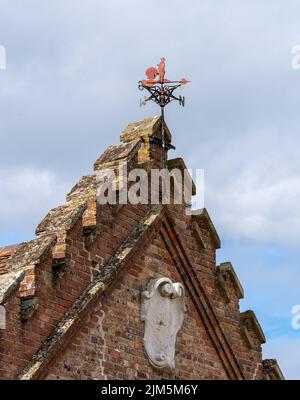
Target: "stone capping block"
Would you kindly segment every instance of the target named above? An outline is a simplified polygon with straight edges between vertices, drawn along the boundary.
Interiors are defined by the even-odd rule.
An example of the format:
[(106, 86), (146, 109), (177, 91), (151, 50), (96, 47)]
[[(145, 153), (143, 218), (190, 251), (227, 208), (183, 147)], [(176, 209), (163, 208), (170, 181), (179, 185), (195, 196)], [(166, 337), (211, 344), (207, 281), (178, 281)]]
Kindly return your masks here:
[(73, 203), (71, 202), (53, 209), (50, 211), (36, 229), (36, 234), (39, 235), (52, 233), (63, 230), (68, 231), (76, 224), (78, 220), (83, 214), (87, 207), (86, 202), (80, 203)]
[(260, 343), (261, 344), (262, 344), (266, 343), (266, 339), (263, 331), (256, 317), (255, 313), (251, 310), (247, 310), (247, 311), (240, 313), (240, 316), (241, 326), (247, 342), (248, 342), (249, 347), (253, 348), (248, 330), (249, 324), (250, 324), (258, 339)]
[(210, 232), (215, 248), (217, 249), (221, 248), (221, 242), (218, 234), (210, 217), (206, 208), (201, 209), (197, 210), (192, 210), (191, 215), (192, 213), (192, 221), (200, 222), (203, 218), (206, 222)]
[(276, 359), (266, 359), (262, 361), (263, 365), (263, 371), (264, 379), (267, 380), (285, 380), (284, 376), (278, 364)]
[(83, 201), (88, 199), (89, 198), (95, 198), (98, 186), (98, 184), (95, 173), (88, 175), (82, 177), (75, 185), (67, 195), (66, 198), (67, 202), (74, 201)]
[(128, 143), (123, 143), (109, 146), (102, 155), (98, 158), (94, 164), (94, 171), (109, 168), (116, 166), (116, 162), (124, 161), (128, 161), (132, 159), (137, 153), (140, 147), (140, 139), (138, 139)]
[(18, 271), (14, 272), (8, 273), (0, 276), (0, 304), (3, 304), (7, 300), (10, 295), (18, 286), (23, 279), (25, 275), (25, 271)]
[(240, 300), (244, 298), (244, 290), (238, 277), (231, 263), (229, 262), (225, 262), (223, 263), (222, 263), (216, 267), (216, 271), (217, 277), (222, 279), (222, 276), (227, 276), (231, 281), (233, 285), (236, 292), (237, 296)]
[(16, 252), (7, 260), (6, 264), (8, 271), (14, 271), (22, 269), (28, 266), (37, 265), (41, 263), (44, 259), (50, 252), (54, 246), (56, 242), (56, 235), (48, 235), (42, 236), (30, 241), (22, 243), (18, 248)]
[[(136, 139), (141, 138), (145, 138), (151, 136), (155, 136), (160, 128), (161, 126), (161, 117), (162, 116), (159, 115), (149, 118), (129, 124), (124, 131), (120, 134), (120, 140), (123, 142), (129, 142)], [(171, 143), (172, 139), (170, 131), (166, 123), (165, 124), (165, 137), (167, 141)]]
[(187, 171), (187, 175), (191, 184), (192, 188), (192, 194), (193, 196), (196, 195), (196, 186), (191, 176), (183, 159), (181, 158), (174, 158), (176, 159), (171, 159), (167, 161), (167, 166), (169, 170), (171, 170), (177, 168), (181, 170), (182, 172), (182, 176), (184, 179), (184, 173), (185, 169)]

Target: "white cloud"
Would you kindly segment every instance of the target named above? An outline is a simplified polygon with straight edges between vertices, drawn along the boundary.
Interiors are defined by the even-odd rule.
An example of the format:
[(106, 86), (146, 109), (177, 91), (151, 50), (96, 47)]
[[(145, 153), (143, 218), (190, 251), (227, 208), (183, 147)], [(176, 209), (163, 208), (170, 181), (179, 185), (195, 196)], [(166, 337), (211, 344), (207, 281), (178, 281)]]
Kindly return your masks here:
[(299, 338), (287, 337), (282, 337), (268, 342), (264, 345), (263, 352), (264, 358), (274, 358), (275, 353), (280, 367), (286, 379), (291, 379), (300, 380), (300, 332), (299, 334)]
[(27, 166), (10, 170), (6, 169), (0, 169), (0, 232), (4, 235), (6, 231), (27, 232), (32, 230), (32, 235), (35, 227), (50, 209), (58, 205), (64, 201), (65, 194), (67, 190), (67, 185), (59, 180), (57, 176), (51, 172), (46, 170), (40, 170), (34, 167)]
[(223, 233), (232, 237), (240, 237), (252, 239), (260, 242), (299, 246), (300, 244), (300, 176), (292, 172), (280, 176), (276, 175), (276, 170), (263, 177), (264, 166), (257, 164), (255, 169), (250, 166), (244, 171), (235, 171), (231, 175), (226, 174), (227, 178), (220, 182), (220, 180), (213, 182), (207, 184), (206, 198), (207, 202), (214, 211), (215, 217)]

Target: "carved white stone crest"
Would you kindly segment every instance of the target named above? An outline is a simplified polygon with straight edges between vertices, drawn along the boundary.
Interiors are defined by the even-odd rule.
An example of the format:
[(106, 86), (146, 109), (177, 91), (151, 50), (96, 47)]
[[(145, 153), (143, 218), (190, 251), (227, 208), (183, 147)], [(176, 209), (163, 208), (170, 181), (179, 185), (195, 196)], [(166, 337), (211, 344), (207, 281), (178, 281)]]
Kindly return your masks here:
[(157, 368), (165, 368), (163, 367), (175, 368), (175, 347), (177, 334), (182, 325), (184, 317), (184, 312), (186, 311), (184, 295), (184, 286), (180, 283), (173, 283), (169, 278), (163, 277), (162, 278), (152, 279), (149, 282), (146, 290), (142, 292), (141, 318), (145, 323), (144, 344), (147, 354), (152, 365)]

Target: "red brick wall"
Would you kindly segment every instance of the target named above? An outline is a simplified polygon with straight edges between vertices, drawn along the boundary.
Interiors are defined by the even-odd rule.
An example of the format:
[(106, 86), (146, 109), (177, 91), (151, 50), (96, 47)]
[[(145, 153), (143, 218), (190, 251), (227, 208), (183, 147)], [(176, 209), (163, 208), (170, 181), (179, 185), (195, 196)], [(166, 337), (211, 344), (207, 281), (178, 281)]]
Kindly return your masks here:
[[(138, 379), (180, 378), (185, 379), (226, 379), (226, 374), (215, 349), (206, 332), (200, 316), (186, 292), (188, 308), (182, 328), (178, 335), (176, 350), (176, 370), (170, 373), (155, 370), (150, 366), (143, 347), (143, 332), (144, 326), (140, 319), (140, 294), (151, 277), (166, 276), (177, 282), (183, 282), (159, 234), (153, 243), (144, 243), (144, 248), (139, 249), (140, 256), (118, 276), (112, 289), (104, 295), (101, 301), (84, 319), (76, 336), (69, 339), (64, 350), (57, 355), (41, 378), (62, 379), (66, 378), (79, 379), (93, 378)], [(63, 277), (54, 282), (52, 274), (52, 260), (50, 256), (36, 268), (36, 294), (39, 305), (37, 312), (26, 322), (20, 322), (20, 300), (16, 293), (6, 302), (7, 318), (7, 330), (1, 331), (0, 364), (0, 378), (15, 378), (31, 359), (41, 344), (53, 330), (66, 311), (71, 306), (104, 263), (112, 256), (147, 210), (147, 206), (136, 206), (126, 205), (114, 217), (109, 208), (101, 207), (98, 211), (99, 233), (96, 240), (87, 251), (84, 247), (81, 222), (80, 220), (68, 235), (67, 244), (67, 253), (70, 258), (70, 266)], [(228, 282), (231, 301), (228, 305), (220, 292), (215, 274), (215, 251), (208, 228), (204, 225), (200, 227), (207, 249), (202, 251), (191, 230), (191, 217), (185, 215), (184, 207), (176, 205), (168, 208), (173, 220), (174, 227), (199, 279), (216, 311), (221, 326), (242, 368), (247, 379), (262, 379), (261, 347), (255, 335), (251, 338), (256, 347), (250, 350), (241, 336), (238, 299), (232, 284)]]
[(188, 296), (186, 297), (187, 310), (182, 328), (178, 335), (176, 350), (176, 362), (177, 368), (172, 372), (164, 372), (153, 369), (149, 363), (143, 345), (144, 324), (140, 321), (140, 294), (151, 277), (166, 276), (177, 282), (182, 281), (161, 239), (157, 238), (154, 242), (149, 245), (144, 254), (137, 258), (127, 270), (122, 273), (113, 289), (89, 315), (83, 322), (80, 331), (70, 342), (67, 347), (52, 364), (47, 375), (47, 379), (84, 379), (88, 378), (99, 379), (154, 379), (167, 378), (194, 379), (198, 378), (209, 379), (226, 379), (226, 375), (216, 353), (206, 333), (198, 314)]
[[(187, 293), (187, 303), (188, 307), (183, 326), (178, 336), (176, 351), (176, 370), (171, 373), (154, 370), (149, 363), (143, 347), (143, 324), (140, 320), (140, 294), (151, 277), (166, 276), (177, 282), (182, 280), (158, 232), (156, 240), (152, 243), (144, 243), (144, 248), (139, 249), (139, 258), (133, 263), (117, 278), (114, 286), (103, 298), (97, 307), (86, 316), (76, 337), (69, 339), (65, 350), (55, 357), (44, 378), (90, 378), (141, 379), (145, 378), (226, 379), (226, 374), (215, 349), (206, 332), (199, 314)], [(115, 252), (147, 210), (147, 206), (138, 206), (126, 205), (120, 209), (117, 215), (113, 215), (109, 207), (98, 208), (98, 237), (89, 249), (85, 249), (81, 220), (69, 233), (67, 239), (67, 254), (70, 259), (70, 265), (64, 276), (55, 281), (52, 275), (52, 260), (50, 256), (35, 269), (36, 294), (39, 306), (37, 312), (26, 322), (20, 322), (20, 300), (16, 293), (6, 302), (7, 318), (7, 330), (1, 331), (0, 364), (0, 378), (15, 378), (30, 360), (44, 341), (101, 267)], [(227, 282), (231, 300), (228, 305), (221, 294), (215, 274), (215, 251), (209, 229), (203, 224), (199, 225), (206, 246), (206, 250), (200, 249), (191, 229), (191, 217), (185, 215), (184, 207), (176, 205), (168, 207), (175, 230), (198, 277), (216, 311), (221, 326), (242, 368), (247, 379), (262, 379), (261, 347), (256, 336), (252, 333), (252, 341), (255, 345), (255, 349), (249, 349), (241, 335), (239, 315), (239, 302), (232, 284)]]
[[(76, 336), (71, 339), (64, 350), (52, 363), (44, 377), (48, 379), (162, 379), (227, 379), (228, 377), (221, 363), (216, 350), (208, 336), (200, 316), (188, 294), (186, 292), (187, 311), (182, 328), (178, 335), (176, 350), (176, 369), (171, 372), (155, 370), (149, 363), (143, 345), (144, 326), (140, 319), (140, 294), (151, 277), (166, 276), (177, 282), (183, 282), (159, 234), (153, 243), (146, 243), (140, 250), (140, 256), (123, 271), (110, 291), (101, 301), (85, 318)], [(216, 310), (221, 325), (241, 365), (247, 379), (262, 379), (261, 348), (254, 334), (253, 339), (257, 346), (254, 350), (248, 349), (240, 333), (238, 298), (232, 284), (228, 282), (231, 301), (228, 305), (221, 295), (215, 275), (215, 253), (208, 230), (203, 227), (201, 229), (208, 249), (201, 251), (189, 228), (190, 217), (185, 216), (184, 209), (177, 206), (172, 212), (175, 227), (205, 289)], [(124, 218), (128, 213), (124, 210)]]
[(35, 269), (35, 294), (38, 300), (38, 309), (28, 321), (22, 322), (20, 316), (20, 296), (25, 289), (23, 280), (19, 292), (15, 291), (8, 299), (4, 305), (6, 310), (7, 328), (0, 331), (0, 379), (15, 379), (37, 351), (44, 340), (50, 335), (57, 324), (90, 282), (104, 262), (111, 257), (132, 230), (140, 218), (145, 214), (146, 206), (136, 207), (129, 205), (127, 211), (121, 210), (115, 219), (109, 207), (102, 207), (98, 209), (99, 238), (87, 251), (84, 247), (84, 238), (82, 232), (82, 224), (80, 219), (68, 234), (67, 243), (67, 256), (70, 260), (70, 264), (63, 276), (57, 280), (53, 280), (52, 265), (52, 259), (51, 254), (39, 265)]

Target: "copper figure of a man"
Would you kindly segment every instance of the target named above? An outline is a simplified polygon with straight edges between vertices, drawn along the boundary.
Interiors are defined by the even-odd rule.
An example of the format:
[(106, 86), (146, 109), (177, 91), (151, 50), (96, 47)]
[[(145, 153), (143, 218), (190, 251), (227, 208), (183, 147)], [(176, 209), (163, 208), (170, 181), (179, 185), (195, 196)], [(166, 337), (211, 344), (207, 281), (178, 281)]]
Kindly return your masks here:
[(158, 65), (159, 82), (164, 82), (165, 72), (165, 63), (166, 59), (163, 57), (162, 57), (159, 64)]

